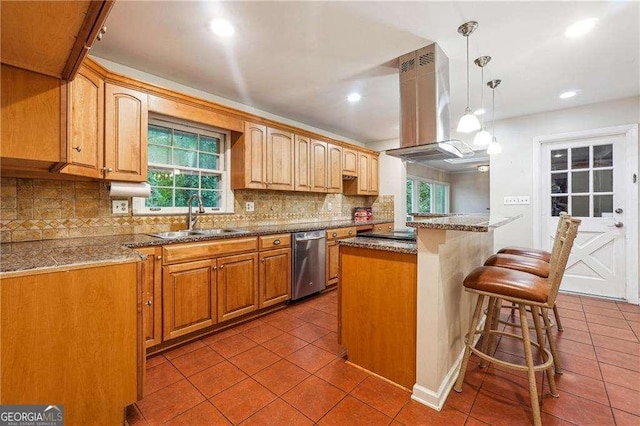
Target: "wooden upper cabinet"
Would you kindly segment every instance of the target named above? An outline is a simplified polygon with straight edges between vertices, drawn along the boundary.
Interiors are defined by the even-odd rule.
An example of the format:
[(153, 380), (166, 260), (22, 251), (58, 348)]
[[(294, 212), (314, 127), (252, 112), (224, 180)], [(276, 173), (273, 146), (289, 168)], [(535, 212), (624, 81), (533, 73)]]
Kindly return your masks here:
[(342, 183), (342, 148), (339, 146), (328, 144), (327, 179), (327, 192), (332, 193), (341, 193), (343, 188)]
[(218, 270), (217, 285), (218, 307), (217, 317), (219, 322), (238, 317), (258, 309), (259, 302), (258, 297), (258, 253), (245, 254), (223, 257), (217, 259)]
[(342, 175), (354, 176), (358, 176), (357, 161), (357, 151), (347, 148), (343, 148), (343, 153)]
[(86, 55), (102, 29), (113, 3), (109, 0), (105, 1), (93, 0), (95, 1), (3, 1), (0, 26), (1, 30), (0, 58), (3, 63), (66, 80), (72, 80)]
[(310, 161), (311, 167), (311, 191), (316, 192), (327, 192), (327, 162), (328, 158), (327, 143), (322, 141), (312, 140), (311, 143), (311, 157)]
[(148, 109), (147, 94), (109, 83), (105, 83), (105, 122), (104, 145), (104, 177), (109, 180), (143, 182), (147, 180), (147, 141)]
[(365, 152), (357, 152), (357, 162), (358, 168), (357, 179), (345, 180), (343, 184), (344, 186), (344, 193), (351, 195), (378, 195), (379, 189), (379, 185), (378, 154)]
[(244, 140), (243, 144), (244, 150), (244, 160), (242, 166), (244, 170), (244, 183), (239, 187), (246, 188), (262, 189), (266, 187), (266, 169), (265, 165), (266, 159), (266, 145), (267, 131), (266, 126), (252, 123), (246, 121), (245, 126)]
[(370, 158), (370, 169), (369, 182), (369, 186), (368, 190), (370, 195), (378, 195), (379, 191), (379, 169), (378, 167), (379, 163), (379, 159), (378, 155), (372, 155)]
[(282, 190), (294, 190), (293, 174), (294, 165), (294, 137), (293, 133), (271, 128), (267, 128), (266, 155), (266, 179), (267, 189)]
[(362, 153), (358, 153), (358, 194), (369, 194), (370, 165), (370, 158), (369, 154)]
[(311, 186), (310, 182), (311, 170), (310, 160), (311, 146), (311, 142), (310, 138), (303, 136), (295, 135), (294, 154), (294, 191), (310, 191)]
[[(65, 116), (61, 113), (66, 107), (66, 83), (58, 79), (2, 64), (0, 93), (1, 99), (1, 130), (0, 157), (2, 157), (2, 167), (39, 170), (47, 171), (59, 165), (65, 160), (66, 152), (65, 146), (66, 136)], [(4, 24), (6, 12), (6, 5), (14, 2), (2, 2), (2, 20)]]
[(63, 173), (98, 178), (102, 177), (104, 146), (104, 82), (100, 76), (89, 68), (82, 67), (73, 81), (68, 84), (68, 100), (67, 165), (60, 171)]

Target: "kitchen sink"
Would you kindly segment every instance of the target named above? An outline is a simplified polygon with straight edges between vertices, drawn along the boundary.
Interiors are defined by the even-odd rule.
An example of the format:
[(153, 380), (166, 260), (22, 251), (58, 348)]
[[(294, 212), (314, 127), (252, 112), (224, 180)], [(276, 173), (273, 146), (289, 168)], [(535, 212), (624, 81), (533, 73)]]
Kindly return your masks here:
[(202, 229), (192, 230), (172, 231), (166, 232), (152, 233), (148, 234), (148, 235), (164, 239), (175, 239), (191, 237), (204, 236), (224, 235), (237, 234), (243, 233), (244, 231), (233, 229), (219, 228), (214, 229)]

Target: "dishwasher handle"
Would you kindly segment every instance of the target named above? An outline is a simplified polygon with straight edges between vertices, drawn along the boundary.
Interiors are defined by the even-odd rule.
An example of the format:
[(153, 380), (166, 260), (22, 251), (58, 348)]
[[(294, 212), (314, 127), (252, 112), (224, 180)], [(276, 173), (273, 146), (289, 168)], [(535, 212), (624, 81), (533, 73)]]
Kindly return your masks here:
[(317, 240), (323, 239), (326, 237), (322, 236), (317, 236), (319, 237), (312, 237), (300, 238), (296, 238), (296, 242), (301, 242)]

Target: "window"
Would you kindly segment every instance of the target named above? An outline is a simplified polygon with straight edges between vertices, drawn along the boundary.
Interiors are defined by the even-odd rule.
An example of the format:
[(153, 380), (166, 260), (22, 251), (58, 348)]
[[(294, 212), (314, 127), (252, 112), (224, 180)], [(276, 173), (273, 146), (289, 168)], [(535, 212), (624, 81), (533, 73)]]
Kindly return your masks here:
[(411, 213), (448, 213), (449, 207), (449, 184), (430, 181), (416, 177), (408, 177), (406, 183), (407, 211), (407, 215), (411, 215)]
[(149, 198), (134, 198), (134, 213), (186, 213), (188, 200), (193, 195), (200, 195), (206, 212), (230, 212), (233, 205), (232, 194), (229, 189), (228, 142), (228, 134), (211, 128), (154, 118), (149, 120), (148, 133), (148, 172), (147, 181), (153, 190)]

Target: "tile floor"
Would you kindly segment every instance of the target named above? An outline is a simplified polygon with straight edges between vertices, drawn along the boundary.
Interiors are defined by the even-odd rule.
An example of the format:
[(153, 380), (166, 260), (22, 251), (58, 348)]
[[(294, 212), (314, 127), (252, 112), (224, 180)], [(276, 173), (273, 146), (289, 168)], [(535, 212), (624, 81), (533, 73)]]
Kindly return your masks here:
[[(526, 425), (532, 421), (526, 375), (492, 366), (481, 370), (471, 361), (462, 393), (451, 393), (442, 411), (437, 412), (412, 401), (409, 393), (347, 364), (337, 356), (343, 352), (336, 339), (337, 292), (331, 292), (243, 325), (196, 341), (148, 359), (144, 399), (127, 409), (129, 425), (222, 425), (235, 424), (280, 425), (288, 424), (355, 425), (399, 424), (410, 425), (480, 425), (485, 424)], [(542, 407), (544, 424), (608, 425), (640, 425), (640, 306), (583, 297), (560, 295), (558, 302), (564, 328), (557, 336), (565, 373), (556, 378), (561, 397), (543, 396)], [(502, 359), (518, 359), (522, 349), (517, 344), (506, 340), (499, 342), (497, 350)]]

